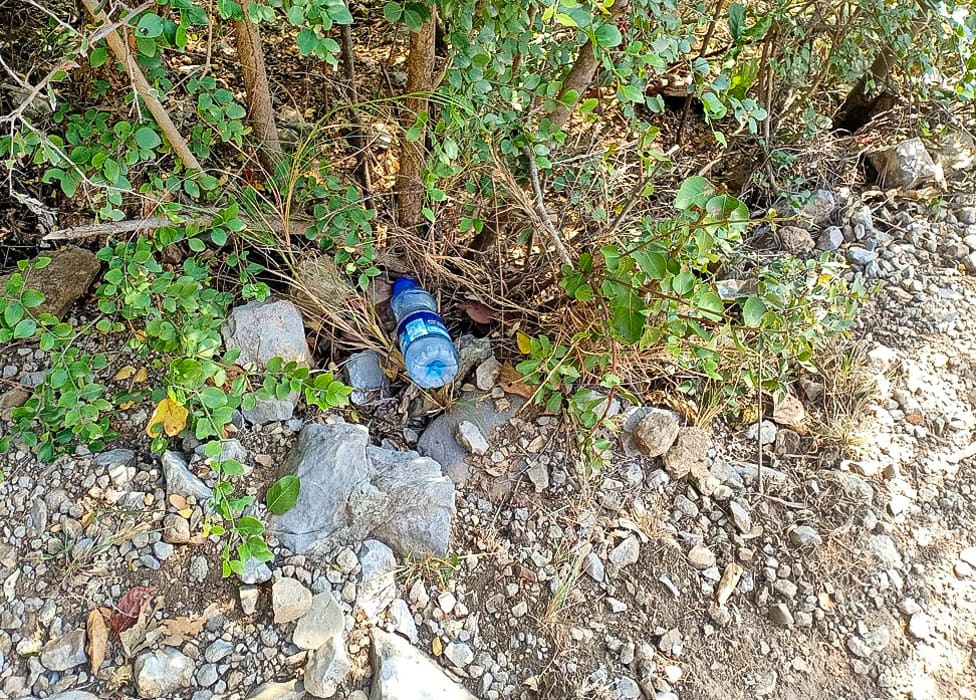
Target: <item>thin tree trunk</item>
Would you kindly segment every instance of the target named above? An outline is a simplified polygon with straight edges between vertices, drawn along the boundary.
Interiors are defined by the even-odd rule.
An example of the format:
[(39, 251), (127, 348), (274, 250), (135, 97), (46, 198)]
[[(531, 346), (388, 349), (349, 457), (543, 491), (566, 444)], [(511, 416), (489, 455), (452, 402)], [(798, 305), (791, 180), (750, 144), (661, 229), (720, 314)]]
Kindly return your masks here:
[[(406, 90), (410, 97), (406, 98), (404, 114), (401, 122), (404, 132), (414, 124), (418, 114), (428, 109), (427, 93), (433, 88), (436, 30), (436, 6), (430, 5), (431, 18), (418, 30), (410, 35)], [(426, 167), (426, 156), (425, 143), (426, 129), (422, 128), (418, 139), (413, 141), (401, 140), (399, 171), (396, 182), (398, 219), (400, 225), (406, 228), (418, 228), (423, 222), (424, 189), (422, 175)]]
[(266, 168), (273, 170), (280, 159), (282, 152), (277, 129), (259, 29), (253, 22), (246, 19), (233, 21), (238, 55), (242, 69), (248, 107), (248, 118), (258, 145), (260, 158)]
[(365, 136), (358, 107), (358, 90), (356, 84), (355, 57), (355, 48), (350, 25), (341, 25), (341, 57), (344, 75), (347, 84), (348, 96), (350, 102), (353, 106), (350, 112), (351, 131), (348, 139), (350, 143), (356, 150), (356, 171), (364, 191), (367, 202), (372, 193), (371, 175), (367, 140)]
[[(599, 59), (592, 42), (588, 39), (582, 47), (571, 69), (563, 81), (562, 87), (557, 98), (557, 103), (550, 116), (550, 120), (555, 128), (560, 129), (564, 126), (575, 109), (580, 97), (587, 91), (595, 76), (599, 67)], [(614, 3), (608, 22), (614, 23), (626, 15), (629, 5), (629, 0), (619, 0)], [(576, 98), (568, 104), (563, 101), (571, 90), (575, 92)]]

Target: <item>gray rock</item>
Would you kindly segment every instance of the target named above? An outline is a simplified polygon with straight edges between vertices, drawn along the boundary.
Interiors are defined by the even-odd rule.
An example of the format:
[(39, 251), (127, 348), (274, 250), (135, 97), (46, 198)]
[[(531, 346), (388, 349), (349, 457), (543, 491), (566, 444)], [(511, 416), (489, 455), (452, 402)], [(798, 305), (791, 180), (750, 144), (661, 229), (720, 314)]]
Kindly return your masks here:
[(341, 634), (344, 628), (344, 617), (341, 609), (331, 592), (325, 591), (312, 597), (311, 605), (308, 611), (297, 623), (293, 636), (293, 643), (301, 649), (312, 650), (317, 649), (330, 639)]
[(149, 652), (144, 652), (135, 659), (133, 670), (135, 687), (140, 697), (147, 698), (160, 698), (181, 688), (189, 687), (193, 681), (195, 666), (192, 660), (174, 648), (167, 647)]
[(274, 615), (274, 622), (280, 624), (297, 620), (309, 612), (313, 597), (310, 591), (300, 582), (293, 578), (281, 578), (272, 587), (272, 607)]
[(160, 459), (166, 486), (167, 495), (179, 494), (185, 496), (192, 496), (204, 501), (209, 500), (212, 495), (211, 489), (189, 470), (187, 463), (183, 456), (177, 452), (166, 450)]
[(468, 452), (479, 455), (483, 455), (487, 453), (489, 449), (489, 444), (485, 436), (477, 425), (469, 421), (462, 421), (457, 425), (456, 438), (459, 444), (463, 446)]
[(605, 576), (605, 568), (601, 559), (595, 553), (590, 552), (584, 560), (583, 571), (595, 581), (599, 583), (604, 581)]
[(230, 655), (233, 651), (234, 647), (231, 642), (221, 639), (217, 639), (208, 646), (204, 653), (204, 658), (208, 663), (215, 664)]
[(784, 249), (791, 254), (799, 254), (806, 253), (814, 249), (815, 245), (814, 241), (810, 232), (805, 229), (794, 226), (781, 226), (778, 232), (779, 239)]
[(846, 494), (864, 505), (869, 505), (873, 500), (874, 492), (870, 484), (859, 477), (848, 472), (838, 471), (833, 471), (830, 475), (834, 480)]
[[(239, 440), (233, 438), (221, 440), (221, 451), (213, 460), (220, 462), (231, 460), (235, 460), (243, 463), (247, 456), (247, 452)], [(198, 455), (205, 456), (206, 444), (201, 444), (195, 448), (194, 452)]]
[(437, 462), (410, 452), (401, 452), (370, 446), (368, 432), (363, 426), (344, 424), (327, 425), (311, 424), (303, 428), (284, 465), (284, 473), (299, 475), (302, 486), (296, 506), (284, 515), (271, 517), (270, 528), (283, 544), (296, 553), (323, 554), (346, 542), (361, 541), (372, 536), (384, 541), (402, 555), (446, 554), (455, 508), (453, 483), (443, 475)]
[(242, 610), (245, 615), (250, 615), (255, 614), (260, 592), (258, 586), (245, 584), (239, 588), (239, 594)]
[(267, 423), (288, 421), (292, 418), (295, 407), (295, 394), (291, 398), (282, 400), (272, 399), (257, 399), (253, 408), (241, 410), (246, 420), (255, 425), (262, 425)]
[[(135, 452), (129, 449), (119, 448), (100, 453), (95, 456), (95, 460), (97, 464), (111, 471), (112, 468), (117, 466), (128, 467), (134, 467), (137, 461)], [(116, 483), (116, 487), (125, 485)]]
[(687, 427), (680, 429), (675, 443), (664, 456), (664, 465), (669, 474), (676, 479), (684, 477), (694, 470), (699, 469), (705, 466), (711, 442), (707, 435), (698, 427)]
[(799, 210), (798, 215), (803, 218), (811, 221), (817, 225), (822, 224), (828, 220), (836, 207), (836, 201), (833, 193), (827, 190), (819, 189), (810, 196)]
[(913, 138), (901, 142), (892, 147), (869, 154), (869, 158), (878, 173), (880, 181), (885, 188), (914, 188), (925, 184), (942, 181), (943, 177), (941, 168), (935, 164), (921, 139)]
[(961, 207), (956, 213), (957, 220), (961, 223), (967, 225), (976, 224), (976, 207), (970, 207)]
[(477, 366), (475, 373), (475, 383), (478, 389), (482, 391), (489, 391), (493, 389), (497, 383), (501, 370), (501, 365), (495, 357), (491, 356)]
[(277, 682), (267, 682), (255, 688), (246, 696), (246, 700), (303, 700), (306, 694), (305, 686), (299, 678), (293, 681)]
[(856, 227), (861, 226), (868, 235), (874, 232), (873, 214), (871, 208), (867, 205), (862, 204), (854, 210), (850, 220), (852, 226)]
[(843, 231), (838, 226), (830, 226), (823, 231), (817, 240), (816, 249), (823, 251), (833, 251), (839, 249), (844, 241)]
[(191, 535), (190, 524), (186, 519), (175, 513), (171, 513), (164, 516), (163, 523), (162, 538), (164, 542), (174, 544), (184, 544), (189, 542)]
[(216, 683), (219, 679), (219, 672), (215, 663), (206, 663), (197, 670), (196, 674), (196, 683), (203, 688), (208, 688)]
[(640, 687), (637, 682), (630, 678), (625, 676), (621, 676), (616, 680), (615, 687), (614, 698), (620, 700), (637, 700), (644, 697)]
[[(207, 558), (202, 555), (197, 555), (192, 558), (189, 565), (188, 570), (189, 575), (197, 582), (203, 582), (206, 578), (209, 572), (209, 564)], [(245, 566), (245, 572), (247, 567)]]
[(523, 398), (516, 396), (508, 396), (509, 408), (500, 411), (493, 400), (470, 393), (466, 393), (454, 404), (430, 423), (417, 442), (417, 449), (420, 454), (431, 457), (442, 466), (445, 474), (456, 484), (460, 486), (464, 485), (470, 476), (470, 467), (465, 461), (467, 450), (459, 444), (455, 438), (458, 424), (465, 420), (477, 426), (485, 436), (490, 436), (494, 429), (508, 422), (525, 402)]
[(88, 660), (85, 651), (86, 634), (84, 629), (76, 629), (61, 636), (47, 643), (41, 652), (40, 660), (44, 667), (50, 670), (62, 672), (83, 664)]
[(374, 618), (387, 608), (396, 596), (396, 586), (395, 577), (396, 561), (392, 550), (379, 540), (366, 540), (359, 554), (361, 570), (356, 607), (363, 612), (368, 620)]
[(640, 545), (637, 536), (631, 535), (625, 539), (612, 550), (611, 550), (608, 559), (615, 565), (620, 568), (636, 563), (639, 559)]
[(270, 580), (272, 576), (272, 572), (266, 563), (257, 561), (256, 559), (251, 558), (244, 564), (244, 571), (240, 578), (243, 584), (259, 584), (264, 583)]
[(456, 666), (463, 669), (474, 661), (474, 653), (468, 645), (460, 642), (450, 642), (444, 650), (444, 656)]
[(354, 404), (362, 405), (377, 397), (381, 396), (383, 388), (387, 385), (388, 379), (382, 367), (380, 354), (373, 350), (367, 350), (351, 355), (344, 366), (347, 384), (354, 389), (350, 398)]
[(100, 697), (86, 691), (74, 690), (67, 691), (48, 696), (46, 700), (99, 700)]
[(741, 533), (746, 534), (750, 532), (752, 528), (752, 523), (751, 516), (748, 510), (739, 503), (735, 501), (729, 501), (729, 510), (734, 524)]
[(790, 627), (794, 626), (794, 618), (788, 606), (782, 603), (777, 603), (770, 606), (768, 612), (769, 618), (773, 623), (781, 626)]
[(397, 598), (390, 605), (388, 611), (388, 615), (393, 625), (395, 631), (407, 639), (413, 644), (417, 643), (419, 637), (417, 628), (411, 611), (408, 604), (402, 598)]
[(932, 632), (932, 626), (933, 622), (930, 616), (923, 612), (917, 612), (912, 614), (909, 620), (909, 631), (913, 637), (920, 640), (924, 640), (931, 636)]
[(688, 558), (689, 563), (696, 569), (703, 570), (713, 567), (716, 563), (716, 556), (711, 550), (704, 546), (700, 545), (696, 545), (689, 551)]
[(858, 246), (851, 246), (846, 251), (849, 262), (863, 267), (878, 259), (878, 253)]
[(904, 565), (903, 559), (891, 537), (883, 534), (877, 534), (870, 537), (868, 546), (869, 550), (879, 561), (883, 565), (887, 568), (896, 569), (901, 569)]
[(370, 656), (373, 669), (373, 682), (370, 700), (477, 700), (475, 696), (447, 677), (438, 665), (401, 638), (374, 627), (371, 633), (372, 641)]
[[(640, 419), (631, 430), (633, 442), (639, 451), (649, 457), (658, 457), (668, 452), (672, 447), (677, 439), (680, 428), (679, 418), (673, 411), (654, 408), (650, 408)], [(628, 433), (625, 421), (624, 431)]]
[(272, 357), (280, 357), (286, 362), (294, 361), (306, 365), (311, 365), (311, 355), (305, 337), (305, 332), (301, 314), (297, 307), (288, 300), (259, 302), (255, 301), (233, 308), (221, 330), (226, 349), (241, 349), (239, 364), (253, 363), (263, 367)]
[(173, 546), (169, 542), (159, 541), (154, 543), (152, 547), (154, 555), (161, 561), (164, 561), (172, 555), (173, 551)]
[(470, 371), (492, 356), (490, 339), (486, 337), (477, 337), (467, 334), (460, 337), (456, 344), (458, 352), (458, 372), (456, 377), (459, 382), (464, 380)]
[(336, 694), (340, 685), (350, 671), (351, 666), (342, 639), (334, 636), (311, 654), (307, 663), (304, 676), (304, 685), (306, 692), (318, 698), (331, 698)]
[(791, 528), (789, 532), (789, 538), (792, 544), (799, 547), (808, 547), (806, 546), (816, 547), (822, 545), (822, 539), (816, 529), (807, 525), (799, 525)]

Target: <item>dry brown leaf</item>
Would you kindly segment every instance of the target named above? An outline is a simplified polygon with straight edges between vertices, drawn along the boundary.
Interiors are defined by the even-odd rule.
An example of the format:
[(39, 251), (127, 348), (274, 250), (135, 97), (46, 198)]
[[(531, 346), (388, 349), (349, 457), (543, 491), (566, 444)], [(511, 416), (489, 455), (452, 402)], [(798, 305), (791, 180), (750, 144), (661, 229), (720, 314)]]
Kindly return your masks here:
[(475, 300), (467, 300), (457, 305), (457, 307), (465, 312), (471, 320), (478, 324), (487, 325), (491, 323), (494, 319), (494, 311), (486, 305), (479, 301)]
[(133, 376), (136, 372), (136, 368), (130, 365), (126, 365), (118, 370), (118, 371), (113, 377), (113, 381), (122, 381), (128, 379)]
[(186, 499), (183, 495), (173, 493), (175, 494), (170, 495), (168, 500), (171, 506), (178, 510), (182, 510), (188, 507), (188, 503)]
[(146, 433), (151, 437), (155, 438), (159, 434), (157, 426), (161, 424), (163, 432), (170, 437), (177, 435), (186, 427), (187, 419), (189, 414), (188, 409), (166, 396), (156, 406), (146, 426)]
[(180, 617), (164, 620), (161, 625), (162, 629), (161, 643), (170, 646), (181, 646), (187, 641), (197, 636), (203, 629), (207, 618), (204, 614), (194, 617)]
[(744, 571), (741, 565), (733, 562), (727, 565), (724, 571), (716, 591), (716, 599), (720, 607), (727, 603), (738, 584)]
[(535, 388), (529, 386), (522, 380), (522, 376), (511, 364), (505, 363), (501, 368), (499, 376), (499, 385), (506, 393), (515, 394), (527, 398), (531, 398), (535, 393)]
[(148, 378), (148, 372), (146, 368), (142, 366), (136, 373), (133, 380), (134, 383), (144, 383)]
[(119, 600), (111, 617), (111, 625), (114, 632), (118, 635), (135, 625), (157, 591), (156, 586), (134, 587), (128, 590)]
[(109, 628), (103, 615), (99, 609), (94, 609), (89, 614), (87, 620), (87, 632), (86, 651), (90, 664), (91, 673), (97, 677), (98, 671), (106, 657), (109, 641)]

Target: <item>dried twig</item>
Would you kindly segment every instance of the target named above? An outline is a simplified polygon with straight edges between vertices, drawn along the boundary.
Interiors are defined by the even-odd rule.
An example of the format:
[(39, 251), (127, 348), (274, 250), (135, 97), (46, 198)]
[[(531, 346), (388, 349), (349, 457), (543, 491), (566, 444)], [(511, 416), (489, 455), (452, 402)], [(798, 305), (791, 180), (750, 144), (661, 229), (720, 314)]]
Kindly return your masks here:
[[(152, 231), (171, 226), (181, 226), (191, 224), (205, 227), (217, 217), (211, 214), (205, 214), (197, 217), (192, 217), (183, 221), (178, 221), (165, 217), (151, 217), (147, 218), (78, 226), (56, 230), (44, 236), (42, 240), (74, 240), (102, 236), (110, 236), (139, 231)], [(280, 232), (285, 229), (284, 222), (279, 219), (264, 219), (260, 222), (276, 232)], [(289, 220), (290, 224), (309, 225), (311, 221), (294, 217)], [(255, 222), (245, 220), (245, 223), (251, 224)]]
[(538, 169), (533, 153), (527, 153), (532, 185), (535, 196), (535, 211), (543, 227), (547, 231), (558, 254), (563, 263), (572, 266), (572, 260), (568, 252), (552, 222), (551, 217), (545, 204), (540, 182)]
[[(190, 150), (188, 145), (171, 119), (168, 113), (154, 93), (131, 53), (126, 42), (122, 39), (118, 32), (113, 29), (106, 36), (107, 43), (118, 60), (123, 63), (131, 77), (136, 92), (143, 100), (172, 147), (173, 151), (187, 169), (199, 171), (203, 168)], [(104, 25), (110, 25), (108, 19), (95, 0), (82, 0), (83, 4), (95, 20)]]

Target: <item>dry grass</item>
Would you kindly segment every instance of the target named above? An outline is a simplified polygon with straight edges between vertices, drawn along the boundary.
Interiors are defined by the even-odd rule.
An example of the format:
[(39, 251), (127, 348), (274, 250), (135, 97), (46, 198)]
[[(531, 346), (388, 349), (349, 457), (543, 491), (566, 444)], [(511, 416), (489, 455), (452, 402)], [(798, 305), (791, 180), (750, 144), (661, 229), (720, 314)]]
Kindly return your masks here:
[(876, 393), (877, 389), (873, 375), (867, 363), (864, 351), (860, 346), (852, 344), (825, 355), (820, 364), (822, 374), (819, 378), (823, 385), (823, 394), (820, 400), (819, 410), (811, 414), (811, 433), (819, 451), (847, 454), (854, 452), (864, 444), (863, 432), (866, 419), (870, 413), (870, 405)]

